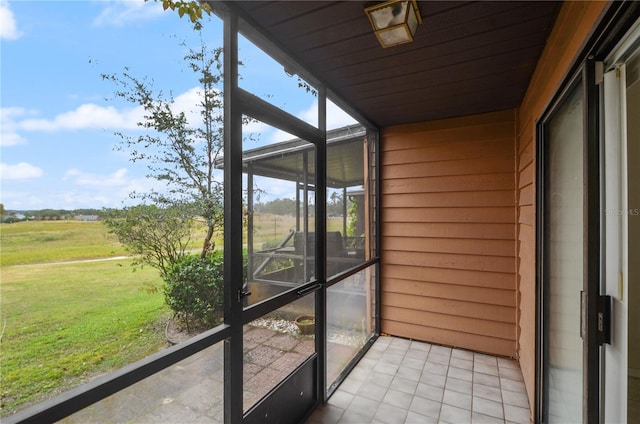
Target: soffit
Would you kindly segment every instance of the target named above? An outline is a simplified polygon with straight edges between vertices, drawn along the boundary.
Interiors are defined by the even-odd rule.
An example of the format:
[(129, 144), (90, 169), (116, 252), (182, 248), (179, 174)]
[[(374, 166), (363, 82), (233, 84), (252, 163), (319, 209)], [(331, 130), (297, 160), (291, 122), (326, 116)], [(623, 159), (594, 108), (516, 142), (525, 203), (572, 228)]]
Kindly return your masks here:
[(446, 1), (418, 1), (423, 23), (418, 29), (414, 42), (386, 49), (380, 48), (363, 9), (372, 2), (350, 1), (334, 2), (320, 1), (239, 1), (234, 3), (277, 44), (326, 83), (329, 88), (338, 94), (357, 111), (379, 127), (441, 119), (519, 107), (559, 9), (561, 2), (541, 1), (452, 2)]
[[(315, 148), (312, 144), (300, 139), (293, 139), (288, 141), (249, 150), (243, 153), (243, 172), (248, 173), (250, 168), (253, 175), (261, 176), (302, 183), (306, 171), (309, 184), (315, 186), (316, 181), (315, 170)], [(363, 185), (364, 177), (363, 150), (363, 142), (366, 135), (366, 129), (358, 124), (329, 131), (327, 137), (326, 171), (327, 177), (325, 183), (329, 188), (345, 188)], [(216, 165), (222, 169), (223, 160), (219, 159)]]

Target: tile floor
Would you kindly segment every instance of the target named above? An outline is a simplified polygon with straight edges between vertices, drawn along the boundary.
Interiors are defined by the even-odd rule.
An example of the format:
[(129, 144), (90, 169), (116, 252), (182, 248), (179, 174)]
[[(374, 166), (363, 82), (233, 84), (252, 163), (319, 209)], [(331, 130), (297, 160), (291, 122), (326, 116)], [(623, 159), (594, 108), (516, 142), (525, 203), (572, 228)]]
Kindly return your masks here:
[(372, 423), (383, 424), (418, 423), (422, 424), (437, 423), (461, 424), (468, 423), (529, 423), (529, 405), (519, 365), (516, 361), (458, 349), (391, 337), (380, 337), (325, 405), (317, 409), (306, 423), (311, 424), (325, 424)]

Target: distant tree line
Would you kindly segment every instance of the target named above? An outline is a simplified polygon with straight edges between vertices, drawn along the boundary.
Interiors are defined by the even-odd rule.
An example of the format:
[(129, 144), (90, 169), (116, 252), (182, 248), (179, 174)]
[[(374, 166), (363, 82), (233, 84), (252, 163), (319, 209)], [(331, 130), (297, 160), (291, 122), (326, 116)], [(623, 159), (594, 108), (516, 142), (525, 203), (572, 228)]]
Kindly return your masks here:
[(29, 220), (35, 220), (39, 221), (46, 220), (74, 220), (78, 219), (91, 220), (98, 220), (102, 212), (100, 209), (87, 208), (79, 209), (51, 209), (29, 210), (14, 210), (4, 209), (4, 205), (2, 208), (2, 222), (17, 222)]
[[(286, 198), (282, 199), (278, 199), (266, 202), (259, 202), (254, 205), (254, 212), (259, 213), (267, 213), (277, 215), (295, 215), (296, 209), (296, 203), (294, 199), (289, 199)], [(327, 200), (327, 214), (331, 216), (343, 215), (343, 202), (342, 195), (334, 192)]]
[(258, 203), (254, 204), (254, 212), (259, 213), (265, 213), (279, 215), (295, 215), (296, 209), (296, 204), (295, 200), (291, 199), (283, 198), (285, 199), (278, 199), (271, 201), (263, 203)]

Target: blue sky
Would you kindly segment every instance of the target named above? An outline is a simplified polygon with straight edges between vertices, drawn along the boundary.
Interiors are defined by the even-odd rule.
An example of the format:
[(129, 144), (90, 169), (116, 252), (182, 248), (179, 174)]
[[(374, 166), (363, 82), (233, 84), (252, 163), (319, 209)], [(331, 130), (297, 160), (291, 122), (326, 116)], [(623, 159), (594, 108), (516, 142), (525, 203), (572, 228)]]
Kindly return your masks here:
[[(155, 184), (144, 177), (146, 170), (143, 164), (130, 163), (127, 155), (114, 149), (119, 140), (113, 132), (136, 134), (140, 111), (132, 105), (113, 100), (114, 86), (101, 78), (101, 74), (120, 73), (128, 66), (134, 76), (152, 78), (155, 87), (173, 95), (179, 107), (187, 112), (197, 101), (197, 77), (188, 70), (183, 60), (187, 50), (181, 42), (197, 48), (199, 42), (189, 21), (170, 11), (163, 11), (160, 4), (141, 0), (111, 1), (0, 1), (0, 49), (1, 53), (0, 114), (0, 201), (8, 210), (97, 208), (122, 206), (131, 191), (149, 191)], [(241, 86), (311, 123), (315, 123), (315, 98), (298, 89), (296, 79), (287, 77), (282, 68), (247, 43), (241, 43), (241, 54), (244, 65)], [(214, 17), (205, 23), (206, 44), (212, 48), (222, 46), (222, 24)], [(260, 133), (264, 144), (289, 137), (259, 124), (248, 130)], [(328, 111), (329, 129), (353, 122), (332, 105)]]

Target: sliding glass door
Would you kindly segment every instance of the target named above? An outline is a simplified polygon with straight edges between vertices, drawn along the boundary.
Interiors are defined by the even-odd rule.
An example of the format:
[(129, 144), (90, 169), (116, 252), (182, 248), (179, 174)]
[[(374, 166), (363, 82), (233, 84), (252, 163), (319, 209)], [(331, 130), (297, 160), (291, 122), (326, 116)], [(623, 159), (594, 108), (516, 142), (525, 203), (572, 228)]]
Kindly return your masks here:
[(545, 188), (544, 200), (546, 215), (544, 230), (546, 254), (546, 272), (544, 280), (544, 302), (545, 306), (544, 321), (544, 392), (547, 406), (544, 421), (561, 423), (582, 422), (583, 396), (583, 340), (581, 336), (581, 294), (583, 287), (583, 203), (584, 199), (583, 162), (583, 118), (584, 102), (581, 85), (577, 84), (568, 94), (550, 118), (546, 127)]

